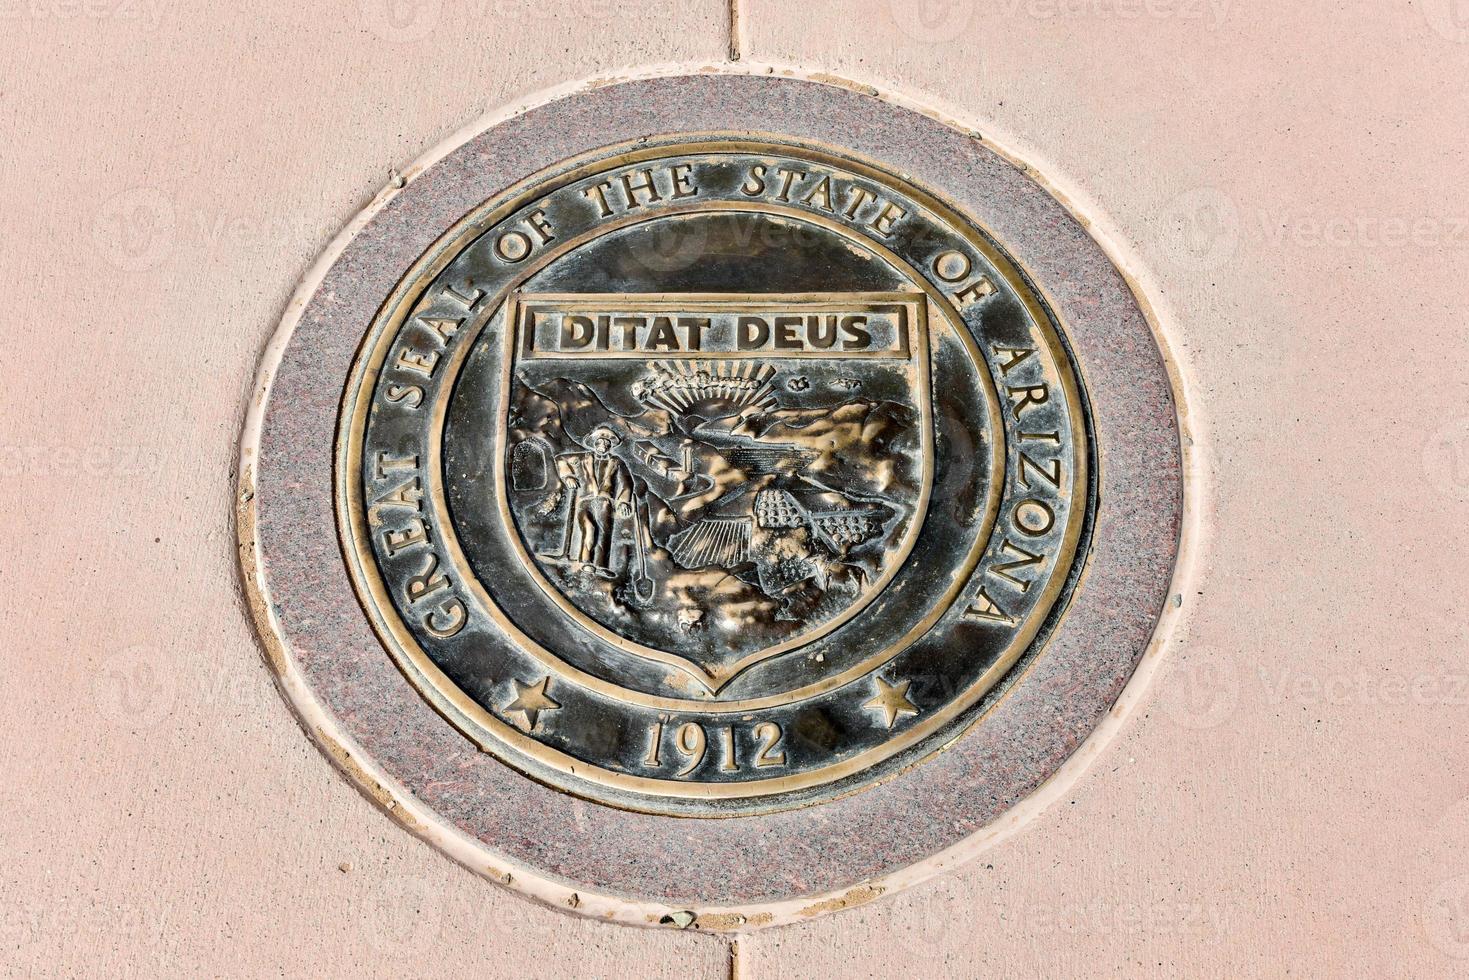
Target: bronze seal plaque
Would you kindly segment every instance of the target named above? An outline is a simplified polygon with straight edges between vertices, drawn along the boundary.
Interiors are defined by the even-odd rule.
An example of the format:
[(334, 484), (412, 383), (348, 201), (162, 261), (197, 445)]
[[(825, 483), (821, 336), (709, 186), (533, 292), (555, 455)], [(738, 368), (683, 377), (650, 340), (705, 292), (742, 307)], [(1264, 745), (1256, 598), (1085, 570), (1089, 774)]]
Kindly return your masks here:
[(851, 90), (779, 77), (705, 74), (607, 86), (532, 110), (468, 139), (369, 210), (293, 310), (269, 357), (243, 451), (240, 526), (246, 580), (274, 669), (315, 736), (374, 799), (471, 866), (587, 912), (646, 921), (648, 908), (701, 907), (705, 924), (749, 922), (708, 911), (823, 894), (880, 878), (959, 844), (1050, 776), (1111, 705), (1150, 640), (1167, 592), (1180, 526), (1180, 456), (1171, 388), (1149, 326), (1131, 290), (1079, 223), (1027, 175), (968, 134)]
[(708, 134), (612, 147), (539, 174), (465, 217), (407, 274), (379, 315), (350, 380), (340, 426), (339, 516), (353, 577), (386, 645), (418, 688), (474, 742), (534, 776), (588, 797), (639, 809), (716, 815), (819, 799), (878, 777), (887, 762), (936, 750), (1026, 648), (1063, 592), (1085, 527), (1088, 474), (1085, 410), (1056, 317), (986, 234), (924, 189), (851, 154), (790, 139)]

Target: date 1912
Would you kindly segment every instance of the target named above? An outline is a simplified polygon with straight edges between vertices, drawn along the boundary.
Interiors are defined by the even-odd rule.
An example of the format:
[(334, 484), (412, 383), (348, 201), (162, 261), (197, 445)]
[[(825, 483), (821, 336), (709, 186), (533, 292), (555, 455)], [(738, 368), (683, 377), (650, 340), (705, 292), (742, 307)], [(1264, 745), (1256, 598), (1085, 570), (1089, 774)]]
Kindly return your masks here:
[(782, 744), (784, 732), (775, 722), (761, 722), (752, 726), (716, 725), (706, 726), (696, 722), (686, 722), (674, 728), (661, 719), (652, 726), (647, 753), (641, 762), (651, 770), (673, 767), (675, 777), (689, 776), (705, 764), (717, 765), (719, 772), (729, 773), (784, 766), (787, 760)]

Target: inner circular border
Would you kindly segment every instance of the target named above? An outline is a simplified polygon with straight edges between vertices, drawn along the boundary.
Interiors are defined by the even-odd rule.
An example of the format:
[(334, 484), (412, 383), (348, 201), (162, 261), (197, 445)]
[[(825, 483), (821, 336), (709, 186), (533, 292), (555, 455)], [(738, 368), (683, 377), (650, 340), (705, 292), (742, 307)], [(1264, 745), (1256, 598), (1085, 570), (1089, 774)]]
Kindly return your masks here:
[[(528, 110), (468, 139), (359, 223), (310, 297), (292, 307), (262, 369), (262, 402), (251, 414), (242, 456), (238, 527), (246, 586), (273, 670), (325, 749), (391, 812), (431, 813), (435, 825), (410, 824), (464, 861), (506, 879), (510, 868), (543, 888), (672, 905), (737, 906), (826, 893), (898, 871), (959, 844), (1034, 790), (1061, 766), (1110, 708), (1149, 644), (1171, 582), (1182, 521), (1182, 456), (1172, 386), (1147, 318), (1123, 277), (1080, 223), (1040, 185), (980, 140), (920, 113), (838, 86), (788, 77), (702, 74), (611, 84)], [(852, 146), (951, 200), (997, 238), (1064, 323), (1091, 404), (1101, 500), (1086, 566), (1068, 609), (1040, 656), (1027, 656), (996, 690), (987, 722), (933, 758), (859, 794), (807, 809), (702, 822), (691, 836), (686, 818), (641, 814), (594, 804), (541, 785), (471, 746), (419, 696), (380, 647), (352, 591), (337, 542), (332, 485), (336, 409), (356, 350), (384, 298), (418, 258), (458, 217), (552, 161), (652, 133), (747, 131), (754, 120), (762, 131)]]

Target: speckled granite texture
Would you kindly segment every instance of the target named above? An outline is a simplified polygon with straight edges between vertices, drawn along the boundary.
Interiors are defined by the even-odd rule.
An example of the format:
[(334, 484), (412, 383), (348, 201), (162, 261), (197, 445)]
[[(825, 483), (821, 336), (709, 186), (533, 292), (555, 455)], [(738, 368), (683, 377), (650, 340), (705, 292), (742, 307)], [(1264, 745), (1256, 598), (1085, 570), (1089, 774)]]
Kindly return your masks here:
[[(999, 816), (1054, 772), (1108, 711), (1149, 643), (1172, 575), (1181, 522), (1181, 461), (1173, 392), (1150, 327), (1127, 283), (1080, 224), (1039, 185), (980, 140), (919, 114), (842, 87), (771, 76), (701, 75), (654, 79), (604, 87), (534, 109), (480, 134), (410, 181), (350, 242), (308, 303), (280, 357), (260, 423), (254, 497), (260, 571), (287, 656), (279, 668), (309, 687), (348, 739), (429, 809), (483, 845), (486, 854), (589, 891), (691, 905), (737, 905), (824, 893), (877, 878), (951, 847)], [(332, 502), (332, 448), (339, 400), (354, 352), (382, 299), (425, 248), (471, 207), (550, 163), (587, 150), (653, 133), (750, 130), (773, 132), (849, 147), (942, 193), (985, 226), (1041, 287), (1065, 324), (1089, 394), (1100, 461), (1099, 505), (1088, 564), (1068, 611), (1046, 648), (1015, 669), (1023, 672), (978, 725), (944, 752), (882, 784), (833, 803), (756, 817), (690, 820), (631, 813), (596, 805), (541, 786), (481, 751), (438, 716), (402, 677), (367, 625), (341, 561)]]

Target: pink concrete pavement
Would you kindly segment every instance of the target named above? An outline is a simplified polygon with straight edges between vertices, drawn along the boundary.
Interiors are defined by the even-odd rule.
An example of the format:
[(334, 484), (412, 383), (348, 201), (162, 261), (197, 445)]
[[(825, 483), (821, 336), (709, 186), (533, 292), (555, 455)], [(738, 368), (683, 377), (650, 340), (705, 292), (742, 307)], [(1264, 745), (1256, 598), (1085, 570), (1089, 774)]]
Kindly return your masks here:
[[(766, 63), (843, 76), (961, 121), (1037, 167), (1095, 226), (1155, 305), (1183, 384), (1196, 476), (1189, 560), (1166, 634), (1107, 727), (1067, 771), (959, 868), (855, 910), (740, 940), (743, 976), (1454, 975), (1469, 966), (1469, 701), (1463, 545), (1469, 498), (1466, 150), (1469, 29), (1450, 0), (1339, 5), (1205, 0), (1000, 0), (948, 3), (741, 0), (738, 39), (745, 71)], [(541, 908), (475, 877), (403, 831), (345, 783), (306, 740), (269, 680), (239, 598), (230, 523), (235, 447), (257, 361), (297, 282), (338, 229), (399, 169), (459, 128), (578, 80), (722, 64), (729, 48), (724, 4), (426, 0), (244, 10), (143, 0), (0, 0), (0, 169), (8, 178), (0, 219), (10, 377), (2, 392), (7, 653), (0, 746), (0, 968), (16, 975), (255, 975), (728, 976), (728, 943), (718, 938), (599, 924)]]

